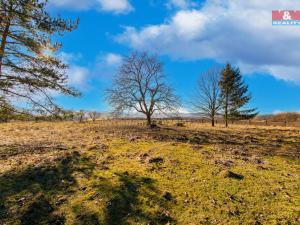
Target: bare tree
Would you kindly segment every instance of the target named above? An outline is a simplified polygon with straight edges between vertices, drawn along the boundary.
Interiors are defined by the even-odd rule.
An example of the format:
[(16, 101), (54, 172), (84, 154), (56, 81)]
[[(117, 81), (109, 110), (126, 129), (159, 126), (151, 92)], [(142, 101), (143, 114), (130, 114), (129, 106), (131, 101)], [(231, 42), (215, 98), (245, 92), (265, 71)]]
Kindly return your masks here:
[(81, 110), (75, 113), (76, 117), (76, 120), (81, 123), (83, 123), (85, 118), (85, 111), (83, 110)]
[(220, 91), (219, 86), (220, 72), (221, 70), (217, 67), (212, 67), (201, 75), (198, 80), (195, 94), (192, 101), (192, 104), (195, 110), (195, 111), (199, 112), (202, 117), (210, 119), (211, 121), (212, 126), (215, 126), (215, 119), (218, 114), (219, 111), (221, 106), (220, 105), (219, 97)]
[(145, 115), (147, 119), (147, 123), (150, 127), (152, 123), (152, 117), (155, 112), (170, 112), (176, 110), (180, 104), (177, 96), (175, 96), (171, 87), (165, 83), (162, 63), (158, 61), (157, 57), (152, 56), (145, 52), (141, 53), (134, 52), (128, 57), (124, 59), (117, 75), (113, 82), (112, 88), (107, 90), (107, 94), (106, 98), (108, 102), (113, 108), (115, 113), (119, 114), (125, 111), (129, 111), (134, 110)]
[(90, 118), (90, 120), (91, 118), (93, 122), (95, 122), (99, 116), (99, 112), (98, 114), (96, 111), (92, 111), (88, 113)]

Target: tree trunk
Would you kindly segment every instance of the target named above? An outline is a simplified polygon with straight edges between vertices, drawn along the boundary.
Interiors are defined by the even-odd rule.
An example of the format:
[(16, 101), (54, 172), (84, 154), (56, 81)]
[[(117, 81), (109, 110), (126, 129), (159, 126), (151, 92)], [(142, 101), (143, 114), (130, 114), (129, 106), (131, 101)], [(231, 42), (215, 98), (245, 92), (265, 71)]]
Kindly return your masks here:
[(229, 100), (229, 92), (228, 87), (226, 91), (225, 104), (225, 126), (227, 129), (228, 125), (228, 114)]
[(226, 105), (225, 110), (225, 126), (228, 127), (228, 109)]
[(213, 128), (215, 126), (215, 122), (214, 117), (211, 121), (212, 125)]
[(151, 116), (150, 114), (145, 115), (147, 116), (147, 126), (151, 126), (152, 123)]
[(1, 39), (2, 39), (0, 47), (0, 76), (2, 76), (2, 65), (5, 52), (6, 42), (7, 44), (7, 39), (10, 27), (10, 20), (9, 18), (5, 26)]

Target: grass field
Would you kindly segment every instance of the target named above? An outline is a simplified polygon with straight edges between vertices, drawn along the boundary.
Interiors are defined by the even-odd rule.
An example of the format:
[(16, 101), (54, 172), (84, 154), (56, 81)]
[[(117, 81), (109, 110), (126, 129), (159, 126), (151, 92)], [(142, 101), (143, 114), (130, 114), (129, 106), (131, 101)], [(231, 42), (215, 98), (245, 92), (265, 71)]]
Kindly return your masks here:
[(203, 124), (193, 127), (177, 127), (171, 124), (154, 129), (129, 124), (102, 122), (80, 124), (75, 122), (33, 123), (9, 123), (0, 125), (0, 224), (26, 224), (30, 225), (43, 224), (112, 224), (116, 225), (129, 224), (262, 224), (300, 224), (300, 128), (283, 128), (236, 126), (226, 129), (221, 127), (213, 128)]

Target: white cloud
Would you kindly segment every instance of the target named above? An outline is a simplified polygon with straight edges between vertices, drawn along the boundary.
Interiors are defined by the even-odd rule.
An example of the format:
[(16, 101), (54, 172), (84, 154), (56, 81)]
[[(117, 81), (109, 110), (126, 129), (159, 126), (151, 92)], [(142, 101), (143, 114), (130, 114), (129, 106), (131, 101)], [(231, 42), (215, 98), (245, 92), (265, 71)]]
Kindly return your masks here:
[(183, 114), (187, 114), (192, 113), (186, 108), (181, 107), (178, 109), (178, 113)]
[(270, 73), (277, 78), (287, 80), (294, 81), (300, 83), (300, 65), (299, 61), (300, 55), (300, 34), (298, 26), (272, 26), (271, 15), (273, 9), (300, 9), (300, 1), (286, 0), (287, 1), (259, 0), (253, 0), (249, 1), (241, 0), (232, 1), (228, 0), (207, 0), (200, 9), (181, 9), (166, 22), (162, 24), (154, 25), (149, 25), (139, 29), (132, 27), (126, 27), (124, 33), (116, 37), (119, 42), (127, 44), (131, 47), (138, 50), (148, 50), (153, 51), (158, 54), (168, 55), (175, 59), (196, 60), (211, 58), (223, 63), (229, 61), (240, 66), (249, 72), (263, 72)]
[(96, 61), (94, 71), (95, 76), (103, 78), (108, 79), (112, 78), (116, 73), (118, 69), (122, 62), (123, 58), (121, 55), (113, 53), (105, 53), (107, 54), (103, 54), (99, 55)]
[(77, 65), (77, 63), (82, 57), (82, 55), (78, 53), (77, 54), (73, 53), (70, 53), (62, 52), (57, 56), (63, 61), (61, 62), (65, 63), (69, 65), (69, 67), (66, 71), (66, 73), (68, 77), (68, 84), (71, 86), (76, 88), (81, 91), (85, 90), (89, 88), (88, 82), (90, 74), (91, 74), (90, 70), (86, 67), (81, 66)]
[(49, 0), (49, 5), (52, 7), (60, 8), (64, 8), (74, 10), (81, 10), (98, 9), (102, 11), (115, 13), (116, 14), (127, 13), (133, 10), (134, 9), (132, 5), (130, 4), (129, 0)]
[(272, 114), (275, 115), (285, 112), (281, 110), (274, 110)]
[(70, 63), (80, 61), (78, 60), (82, 59), (82, 55), (79, 53), (74, 53), (60, 52), (58, 55), (58, 56), (60, 59), (61, 60), (65, 63), (69, 64)]
[(104, 60), (108, 66), (109, 65), (116, 66), (116, 65), (119, 66), (122, 61), (123, 57), (120, 55), (112, 53), (109, 53), (104, 56)]
[(87, 68), (75, 65), (71, 65), (69, 69), (67, 71), (70, 86), (73, 86), (81, 90), (88, 88), (88, 84), (87, 82), (90, 72)]
[[(112, 78), (116, 73), (118, 69), (122, 62), (123, 58), (121, 55), (113, 53), (100, 54), (96, 59), (86, 66), (79, 65), (79, 63), (83, 57), (81, 53), (77, 53), (59, 52), (58, 57), (61, 61), (70, 66), (66, 70), (66, 74), (68, 78), (68, 85), (82, 92), (88, 91), (94, 87), (92, 83), (94, 81), (102, 81), (100, 82), (106, 81)], [(55, 91), (50, 91), (52, 96), (60, 96), (61, 94)]]
[(77, 1), (71, 0), (49, 0), (49, 5), (52, 7), (62, 8), (66, 8), (74, 10), (87, 10), (94, 6), (96, 3), (96, 1), (94, 0), (75, 0)]
[(130, 4), (128, 0), (98, 0), (99, 4), (100, 2), (101, 8), (104, 12), (105, 11), (117, 13), (126, 13), (132, 11), (133, 9), (132, 5)]

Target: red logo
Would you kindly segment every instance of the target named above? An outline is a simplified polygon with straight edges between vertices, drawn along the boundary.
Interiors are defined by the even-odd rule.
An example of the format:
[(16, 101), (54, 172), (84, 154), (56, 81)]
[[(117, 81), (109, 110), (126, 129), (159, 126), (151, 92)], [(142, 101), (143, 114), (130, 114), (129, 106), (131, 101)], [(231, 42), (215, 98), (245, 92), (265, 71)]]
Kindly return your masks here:
[(300, 20), (300, 10), (273, 10), (272, 13), (272, 20), (275, 21), (279, 21)]

